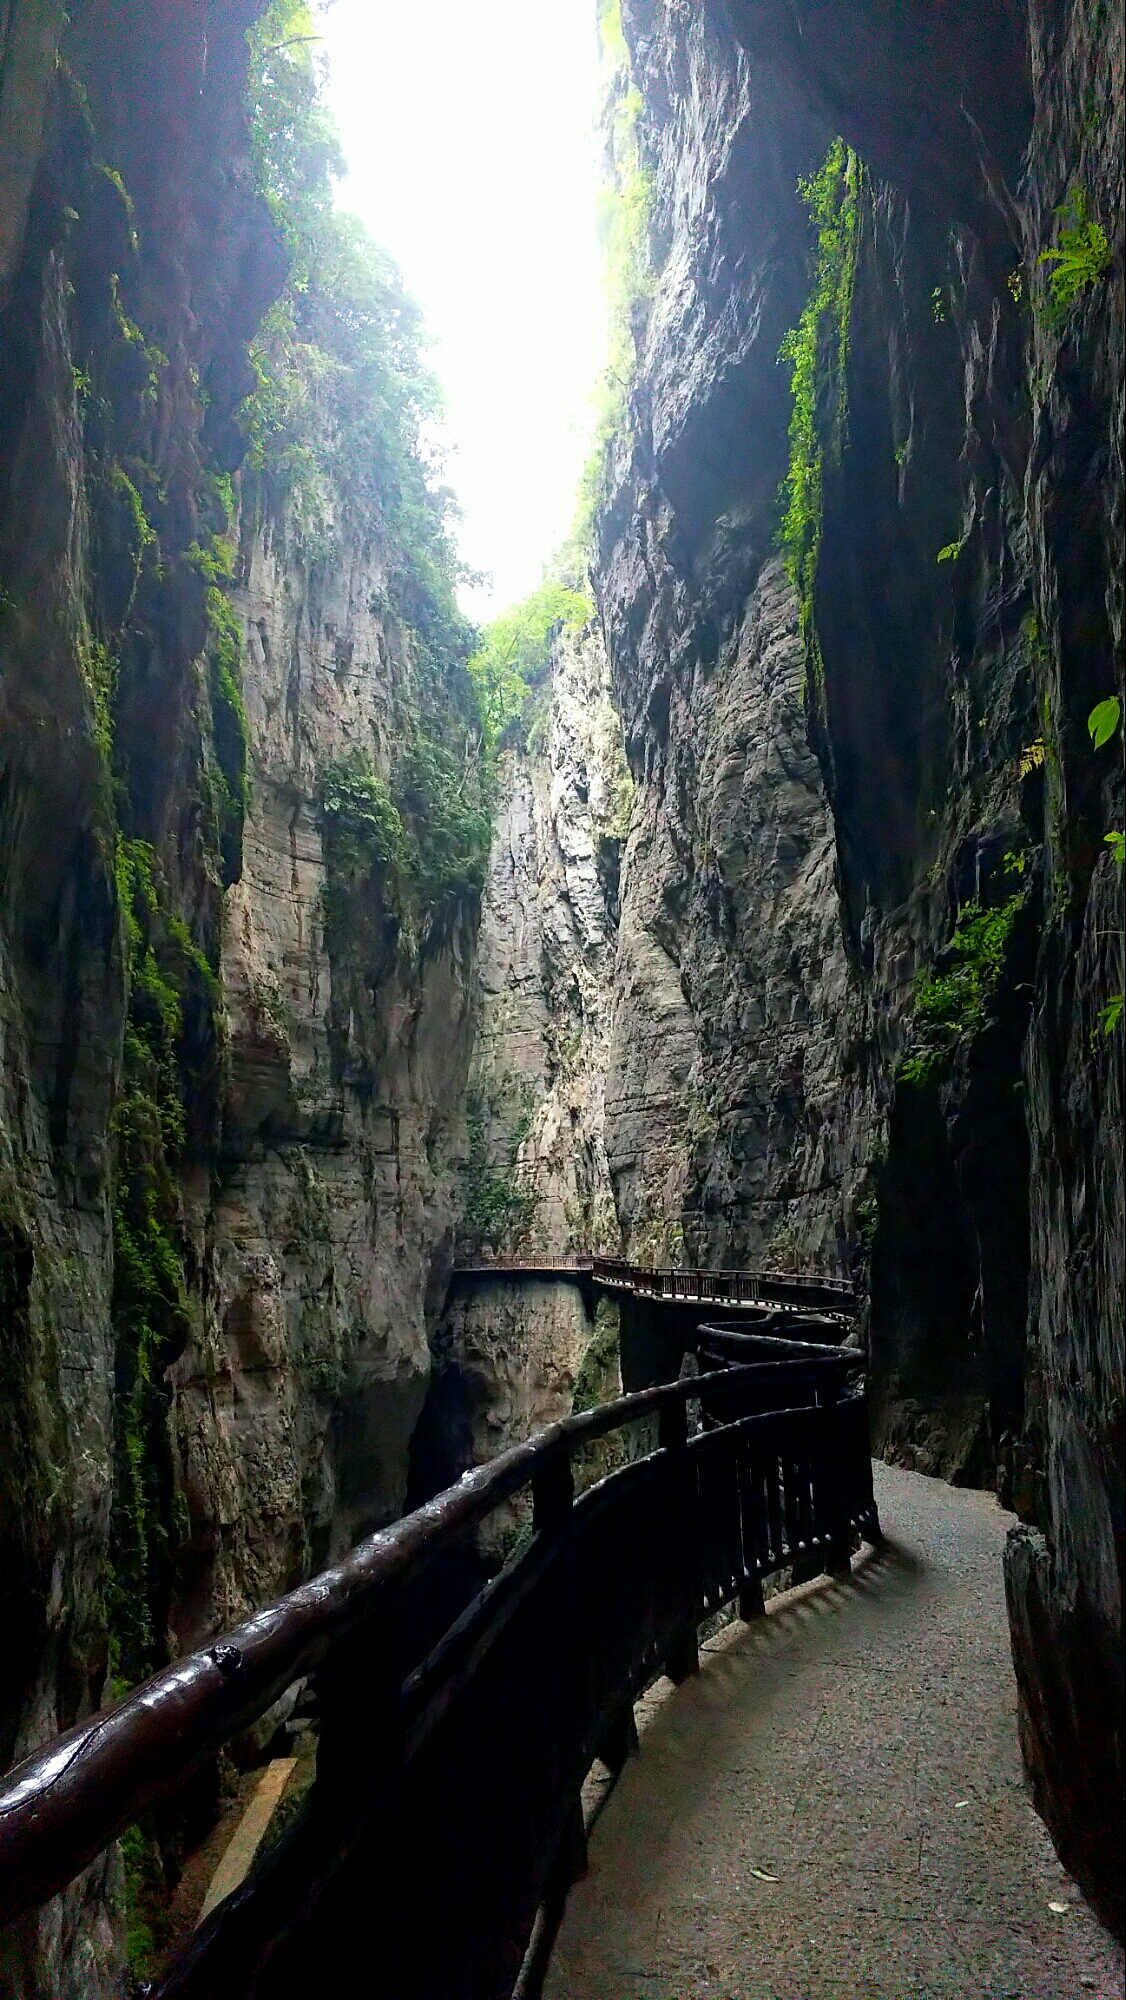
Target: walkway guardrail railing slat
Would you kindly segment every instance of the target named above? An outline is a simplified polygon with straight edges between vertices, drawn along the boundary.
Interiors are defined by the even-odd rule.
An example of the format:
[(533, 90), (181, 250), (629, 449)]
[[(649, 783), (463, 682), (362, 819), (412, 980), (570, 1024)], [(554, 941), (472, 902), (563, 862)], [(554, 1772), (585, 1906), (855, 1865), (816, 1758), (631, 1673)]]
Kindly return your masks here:
[[(720, 1330), (702, 1329), (701, 1352), (716, 1351), (705, 1373), (638, 1393), (560, 1424), (497, 1457), (294, 1593), (27, 1761), (0, 1788), (0, 1913), (7, 1920), (55, 1893), (137, 1816), (175, 1795), (190, 1773), (296, 1680), (315, 1674), (322, 1715), (316, 1778), (303, 1819), (204, 1924), (157, 1988), (162, 2000), (285, 2000), (322, 1989), (364, 1992), (404, 2000), (508, 2000), (540, 1905), (560, 1900), (582, 1854), (581, 1783), (600, 1750), (612, 1764), (634, 1698), (662, 1668), (679, 1678), (694, 1668), (698, 1623), (736, 1598), (745, 1616), (761, 1610), (763, 1579), (790, 1565), (843, 1569), (858, 1538), (877, 1536), (864, 1397), (847, 1387), (857, 1357), (830, 1346), (740, 1335), (733, 1360)], [(454, 1615), (435, 1620), (431, 1586), (434, 1558), (470, 1551), (477, 1526), (521, 1493), (532, 1510), (506, 1565)], [(588, 1445), (621, 1433), (632, 1439), (624, 1464), (574, 1498), (573, 1461)]]

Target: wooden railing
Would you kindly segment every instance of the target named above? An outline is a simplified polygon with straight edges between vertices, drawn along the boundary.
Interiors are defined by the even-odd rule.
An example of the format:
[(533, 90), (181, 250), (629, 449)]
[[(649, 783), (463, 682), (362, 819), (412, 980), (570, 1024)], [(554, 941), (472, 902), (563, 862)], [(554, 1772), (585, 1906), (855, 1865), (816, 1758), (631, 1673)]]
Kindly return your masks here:
[[(121, 1830), (180, 1790), (188, 1776), (297, 1680), (313, 1675), (322, 1715), (316, 1778), (303, 1819), (203, 1926), (157, 1988), (163, 2000), (242, 2000), (357, 1992), (398, 2000), (508, 2000), (539, 1908), (560, 1898), (582, 1854), (581, 1785), (595, 1755), (621, 1763), (636, 1696), (663, 1667), (679, 1679), (694, 1668), (698, 1622), (736, 1598), (746, 1617), (761, 1611), (763, 1578), (793, 1563), (843, 1570), (858, 1539), (877, 1535), (864, 1396), (846, 1389), (851, 1357), (829, 1347), (703, 1331), (705, 1374), (638, 1393), (556, 1425), (479, 1469), (211, 1647), (171, 1666), (104, 1715), (60, 1738), (9, 1775), (0, 1792), (0, 1922), (54, 1895)], [(480, 1523), (524, 1495), (531, 1505), (508, 1562), (456, 1615), (436, 1611), (435, 1562), (471, 1548)], [(575, 1499), (572, 1460), (600, 1439), (627, 1432), (635, 1455)]]
[(754, 1304), (838, 1315), (854, 1315), (858, 1306), (855, 1288), (849, 1280), (810, 1274), (643, 1266), (608, 1257), (579, 1255), (564, 1257), (501, 1258), (475, 1261), (463, 1259), (454, 1264), (453, 1277), (475, 1279), (585, 1276), (604, 1289), (668, 1302)]

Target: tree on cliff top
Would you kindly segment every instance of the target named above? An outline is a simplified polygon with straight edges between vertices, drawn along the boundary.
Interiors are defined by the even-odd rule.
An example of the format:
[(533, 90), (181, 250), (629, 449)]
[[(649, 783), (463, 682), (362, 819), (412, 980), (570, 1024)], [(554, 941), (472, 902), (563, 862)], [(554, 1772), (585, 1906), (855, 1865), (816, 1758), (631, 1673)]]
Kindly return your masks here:
[(454, 496), (436, 477), (441, 463), (424, 432), (441, 411), (440, 385), (424, 360), (423, 319), (392, 260), (372, 241), (358, 220), (335, 209), (333, 183), (346, 169), (338, 137), (323, 97), (324, 75), (313, 12), (302, 0), (274, 0), (250, 32), (248, 112), (260, 186), (281, 230), (290, 256), (289, 282), (260, 329), (252, 350), (259, 386), (244, 410), (250, 476), (258, 475), (261, 507), (276, 521), (285, 516), (307, 559), (332, 556), (341, 529), (376, 532), (386, 551), (393, 606), (443, 664), (466, 661), (473, 629), (457, 608), (454, 592), (461, 569), (449, 532)]

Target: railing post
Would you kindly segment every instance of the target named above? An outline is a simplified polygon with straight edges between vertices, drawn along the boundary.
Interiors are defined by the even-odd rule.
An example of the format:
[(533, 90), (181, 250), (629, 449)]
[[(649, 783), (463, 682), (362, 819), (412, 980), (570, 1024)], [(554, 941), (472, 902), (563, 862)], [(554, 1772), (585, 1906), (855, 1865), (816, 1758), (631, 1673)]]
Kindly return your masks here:
[(574, 1497), (573, 1473), (568, 1452), (561, 1451), (551, 1457), (534, 1472), (532, 1483), (533, 1511), (533, 1530), (539, 1534), (556, 1534), (568, 1524)]
[(700, 1670), (696, 1618), (697, 1601), (696, 1578), (696, 1526), (692, 1480), (693, 1470), (687, 1449), (688, 1435), (686, 1399), (678, 1399), (667, 1404), (660, 1411), (658, 1444), (669, 1452), (674, 1500), (674, 1559), (681, 1586), (683, 1630), (671, 1650), (665, 1666), (668, 1676), (678, 1685)]
[(762, 1580), (756, 1575), (745, 1583), (738, 1596), (738, 1617), (744, 1622), (751, 1622), (766, 1615), (766, 1608)]
[[(561, 1644), (569, 1650), (574, 1641), (570, 1531), (574, 1498), (574, 1478), (569, 1454), (565, 1449), (550, 1456), (532, 1475), (533, 1529), (536, 1534), (560, 1539), (564, 1544), (564, 1598), (559, 1608)], [(547, 1902), (561, 1902), (568, 1888), (587, 1872), (587, 1848), (580, 1792), (577, 1786), (565, 1799), (561, 1840), (551, 1872), (547, 1892)], [(574, 1673), (567, 1675), (568, 1693), (567, 1714), (563, 1722), (568, 1754), (572, 1753), (576, 1725), (574, 1691)]]
[(847, 1484), (842, 1463), (843, 1429), (840, 1417), (840, 1381), (835, 1368), (826, 1369), (817, 1398), (825, 1412), (825, 1427), (828, 1433), (825, 1476), (829, 1514), (828, 1529), (831, 1544), (824, 1568), (828, 1574), (843, 1577), (851, 1575), (851, 1532), (846, 1501)]
[(632, 1702), (616, 1716), (598, 1747), (597, 1755), (610, 1772), (612, 1777), (616, 1779), (630, 1756), (638, 1754), (639, 1744)]

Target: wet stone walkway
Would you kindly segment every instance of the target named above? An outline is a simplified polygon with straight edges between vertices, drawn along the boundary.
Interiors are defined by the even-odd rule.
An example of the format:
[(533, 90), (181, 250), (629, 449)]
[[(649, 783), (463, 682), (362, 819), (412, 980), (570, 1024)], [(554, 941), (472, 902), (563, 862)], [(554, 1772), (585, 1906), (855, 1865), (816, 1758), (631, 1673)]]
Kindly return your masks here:
[(588, 1875), (571, 1892), (544, 1986), (545, 2000), (876, 2000), (1069, 2000), (1123, 1994), (1123, 1958), (1063, 1873), (1022, 1786), (1000, 1556), (1011, 1518), (988, 1496), (878, 1465), (877, 1496), (887, 1544), (855, 1559), (851, 1582), (818, 1581), (774, 1600), (764, 1621), (727, 1627), (703, 1648), (701, 1675), (676, 1690), (663, 1681), (637, 1707), (642, 1754), (628, 1764), (590, 1831)]

